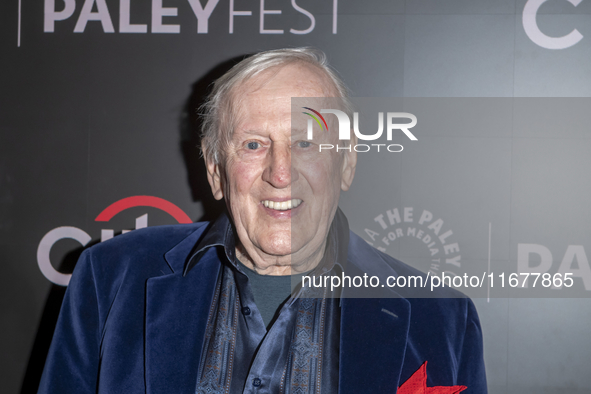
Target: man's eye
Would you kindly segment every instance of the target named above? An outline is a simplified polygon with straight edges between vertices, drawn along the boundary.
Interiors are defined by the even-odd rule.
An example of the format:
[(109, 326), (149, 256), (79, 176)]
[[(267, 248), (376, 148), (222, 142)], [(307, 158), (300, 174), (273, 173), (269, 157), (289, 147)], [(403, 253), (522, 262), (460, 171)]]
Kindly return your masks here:
[(259, 148), (261, 145), (257, 142), (249, 142), (247, 145), (247, 149), (251, 150), (255, 150)]
[(311, 146), (311, 143), (308, 141), (299, 141), (297, 144), (298, 147), (301, 148), (307, 148)]

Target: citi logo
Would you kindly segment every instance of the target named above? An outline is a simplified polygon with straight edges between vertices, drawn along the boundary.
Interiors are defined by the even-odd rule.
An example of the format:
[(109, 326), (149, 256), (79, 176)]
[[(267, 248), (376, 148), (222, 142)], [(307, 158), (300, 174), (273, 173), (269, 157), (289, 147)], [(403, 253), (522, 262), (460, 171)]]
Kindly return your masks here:
[[(400, 131), (412, 141), (417, 141), (417, 137), (409, 130), (418, 124), (416, 116), (410, 113), (402, 112), (387, 112), (385, 116), (383, 112), (378, 112), (378, 130), (372, 134), (364, 134), (360, 131), (359, 122), (359, 112), (353, 112), (353, 127), (351, 128), (351, 123), (349, 116), (343, 111), (335, 109), (322, 109), (318, 111), (308, 107), (301, 107), (311, 112), (302, 112), (310, 117), (307, 122), (307, 140), (313, 140), (313, 126), (315, 121), (320, 126), (321, 131), (328, 131), (328, 123), (322, 114), (332, 114), (336, 116), (338, 122), (339, 136), (339, 140), (346, 141), (351, 141), (351, 129), (352, 129), (358, 140), (365, 141), (374, 141), (382, 137), (384, 130), (384, 118), (386, 119), (386, 136), (388, 141), (391, 141), (395, 131)], [(403, 146), (399, 144), (358, 144), (352, 145), (350, 144), (346, 146), (336, 146), (336, 150), (354, 150), (357, 152), (367, 152), (371, 150), (376, 150), (379, 152), (381, 147), (390, 152), (402, 152)], [(319, 144), (319, 151), (335, 149), (335, 146), (331, 144)], [(394, 121), (401, 119), (411, 120), (408, 122), (399, 123)]]
[[(92, 237), (85, 231), (79, 228), (70, 226), (62, 226), (49, 231), (41, 240), (38, 246), (37, 253), (37, 261), (41, 272), (48, 280), (58, 285), (67, 286), (71, 278), (71, 274), (65, 274), (57, 271), (52, 264), (50, 260), (50, 253), (54, 244), (63, 239), (72, 239), (77, 241), (84, 247), (91, 241)], [(150, 207), (158, 209), (167, 213), (171, 216), (179, 223), (192, 223), (190, 217), (176, 205), (164, 199), (152, 196), (133, 196), (119, 200), (105, 208), (95, 219), (96, 222), (108, 222), (116, 215), (130, 208), (137, 207)], [(135, 219), (135, 229), (148, 227), (148, 214), (145, 214)], [(105, 241), (114, 237), (115, 233), (114, 229), (101, 229), (101, 242)], [(132, 230), (123, 230), (122, 234), (130, 231)]]

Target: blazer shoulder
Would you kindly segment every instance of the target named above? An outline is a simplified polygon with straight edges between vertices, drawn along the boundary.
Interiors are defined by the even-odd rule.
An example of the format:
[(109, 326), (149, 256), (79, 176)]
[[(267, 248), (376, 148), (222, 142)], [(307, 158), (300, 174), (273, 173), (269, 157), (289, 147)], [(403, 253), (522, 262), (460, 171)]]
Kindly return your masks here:
[[(447, 299), (450, 303), (454, 299), (461, 303), (466, 301), (461, 301), (469, 298), (461, 292), (449, 287), (437, 287), (432, 290), (428, 283), (431, 275), (417, 269), (381, 251), (369, 244), (359, 236), (351, 231), (350, 233), (349, 252), (349, 257), (352, 262), (364, 271), (370, 274), (373, 268), (377, 272), (383, 273), (389, 271), (379, 267), (387, 266), (394, 276), (403, 276), (407, 278), (419, 278), (416, 283), (423, 283), (427, 282), (427, 286), (418, 286), (396, 287), (395, 291), (404, 298), (415, 299), (413, 298), (430, 299)], [(407, 283), (415, 283), (414, 279)]]
[(139, 251), (135, 248), (140, 244), (142, 247), (139, 252), (157, 249), (170, 249), (194, 232), (199, 231), (203, 232), (207, 227), (210, 222), (198, 222), (196, 223), (156, 226), (148, 227), (131, 231), (127, 233), (116, 236), (106, 241), (94, 245), (89, 249), (95, 254), (108, 253), (115, 249), (119, 253), (133, 249), (135, 254)]
[[(402, 374), (404, 381), (414, 373), (421, 364), (428, 360), (430, 364), (437, 367), (429, 371), (436, 381), (449, 381), (468, 386), (470, 393), (486, 393), (486, 379), (484, 367), (482, 332), (477, 311), (472, 300), (457, 290), (447, 287), (439, 287), (431, 290), (429, 285), (425, 288), (417, 287), (395, 288), (395, 293), (409, 302), (410, 309), (405, 366)], [(393, 276), (418, 277), (425, 281), (431, 276), (378, 250), (351, 231), (350, 237), (349, 256), (351, 261), (369, 274), (369, 267), (377, 265), (389, 266)], [(377, 272), (387, 272), (383, 268)]]
[[(109, 281), (124, 274), (129, 275), (149, 276), (161, 275), (167, 272), (171, 273), (171, 269), (165, 258), (165, 254), (188, 238), (200, 239), (208, 226), (208, 222), (199, 222), (199, 223), (157, 226), (134, 230), (128, 233), (119, 235), (109, 240), (97, 244), (84, 251), (78, 264), (89, 264), (96, 278)], [(187, 255), (191, 252), (190, 245), (186, 251)]]

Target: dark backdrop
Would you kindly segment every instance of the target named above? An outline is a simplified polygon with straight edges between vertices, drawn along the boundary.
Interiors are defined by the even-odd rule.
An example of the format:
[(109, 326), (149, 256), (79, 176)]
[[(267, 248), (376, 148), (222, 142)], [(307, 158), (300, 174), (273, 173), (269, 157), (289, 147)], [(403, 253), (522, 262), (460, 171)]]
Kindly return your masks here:
[[(192, 220), (212, 219), (221, 208), (211, 199), (196, 148), (195, 109), (212, 79), (247, 54), (271, 48), (311, 45), (323, 50), (357, 97), (382, 97), (590, 97), (591, 91), (591, 2), (583, 1), (576, 6), (566, 0), (533, 1), (517, 0), (369, 0), (265, 0), (201, 0), (200, 5), (215, 5), (206, 25), (198, 22), (189, 0), (163, 0), (164, 13), (176, 14), (160, 17), (150, 1), (131, 0), (128, 14), (118, 0), (46, 0), (33, 2), (12, 0), (0, 3), (0, 259), (1, 269), (0, 379), (3, 393), (35, 392), (65, 287), (53, 284), (39, 268), (49, 261), (56, 272), (69, 273), (82, 249), (124, 229), (181, 222), (163, 201), (174, 204)], [(591, 142), (584, 124), (577, 130), (565, 128), (551, 118), (553, 107), (539, 110), (549, 116), (530, 128), (517, 124), (519, 112), (513, 104), (511, 124), (489, 132), (436, 133), (419, 137), (422, 148), (379, 169), (370, 159), (360, 165), (356, 187), (343, 197), (343, 208), (350, 216), (353, 229), (360, 233), (388, 209), (414, 207), (417, 217), (424, 209), (445, 220), (461, 248), (464, 267), (486, 261), (511, 270), (516, 266), (521, 245), (537, 245), (550, 253), (554, 271), (564, 259), (576, 260), (579, 268), (589, 264), (585, 251), (591, 251), (588, 197), (591, 191)], [(587, 339), (591, 316), (591, 304), (585, 295), (575, 299), (475, 299), (483, 324), (487, 369), (491, 393), (591, 393), (591, 342)], [(135, 205), (102, 222), (95, 220), (104, 209), (123, 200)], [(578, 114), (588, 113), (587, 100), (567, 104)], [(377, 198), (370, 204), (359, 204), (369, 187)], [(231, 15), (231, 3), (236, 11), (251, 11), (251, 15)], [(423, 245), (407, 244), (406, 256)], [(66, 276), (56, 275), (53, 281), (68, 281)], [(128, 33), (129, 29), (145, 29), (146, 33)], [(138, 195), (161, 199), (127, 199)], [(386, 251), (395, 255), (401, 252), (396, 247)]]

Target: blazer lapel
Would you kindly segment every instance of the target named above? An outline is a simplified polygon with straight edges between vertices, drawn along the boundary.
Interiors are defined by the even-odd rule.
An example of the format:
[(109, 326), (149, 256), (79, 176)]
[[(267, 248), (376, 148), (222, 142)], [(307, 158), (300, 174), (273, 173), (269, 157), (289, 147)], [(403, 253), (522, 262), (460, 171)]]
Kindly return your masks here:
[[(395, 393), (399, 385), (400, 376), (405, 356), (410, 320), (410, 303), (391, 288), (376, 288), (374, 292), (360, 291), (344, 289), (341, 304), (341, 326), (339, 380), (339, 394), (374, 393)], [(371, 248), (355, 234), (351, 234), (346, 272), (348, 276), (378, 275), (382, 281), (390, 275), (397, 276), (396, 272)], [(364, 298), (370, 294), (374, 298)]]
[(400, 298), (366, 299), (345, 298), (342, 302), (340, 356), (339, 379), (339, 393), (344, 394), (369, 393), (395, 393), (399, 384), (400, 374), (404, 360), (410, 317), (410, 307), (407, 300)]
[(183, 277), (183, 267), (196, 241), (191, 236), (165, 255), (173, 273), (149, 279), (146, 286), (145, 357), (145, 375), (147, 392), (153, 394), (162, 393), (195, 392), (196, 382), (200, 355), (211, 302), (221, 264), (217, 256), (217, 248), (211, 248), (187, 274)]

